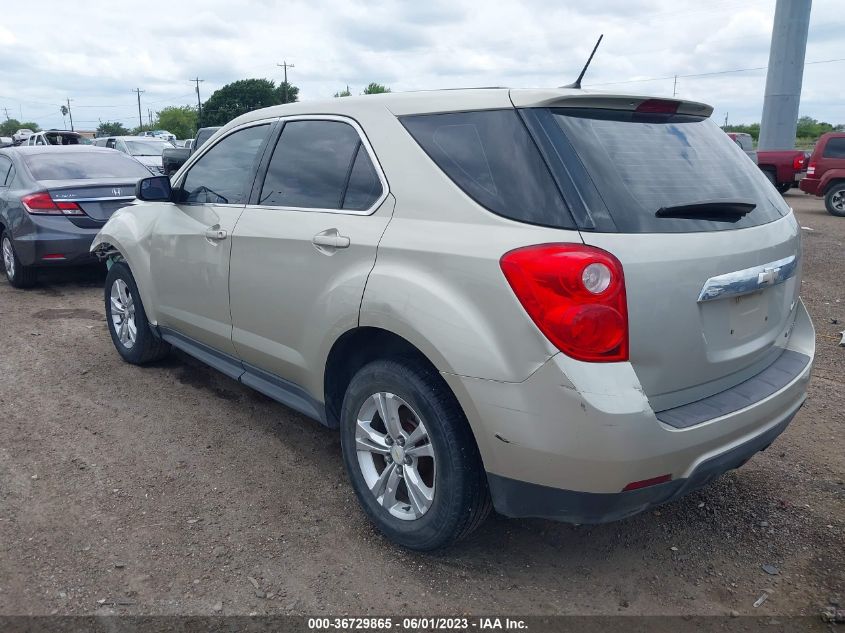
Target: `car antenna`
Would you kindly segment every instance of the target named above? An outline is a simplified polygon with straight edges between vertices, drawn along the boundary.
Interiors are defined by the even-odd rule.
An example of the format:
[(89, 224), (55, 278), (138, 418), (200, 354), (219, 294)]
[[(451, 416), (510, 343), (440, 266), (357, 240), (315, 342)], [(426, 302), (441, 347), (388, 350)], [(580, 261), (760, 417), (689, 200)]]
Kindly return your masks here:
[(572, 89), (581, 89), (581, 82), (603, 38), (603, 34), (600, 35), (588, 59), (581, 72), (575, 82), (561, 87), (561, 88)]

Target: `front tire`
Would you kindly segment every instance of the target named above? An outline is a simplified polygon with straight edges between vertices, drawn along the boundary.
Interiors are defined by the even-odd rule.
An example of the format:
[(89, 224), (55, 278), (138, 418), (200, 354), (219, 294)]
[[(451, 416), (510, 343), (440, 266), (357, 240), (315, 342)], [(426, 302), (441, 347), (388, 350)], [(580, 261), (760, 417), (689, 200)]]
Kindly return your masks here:
[(170, 345), (153, 334), (147, 318), (136, 283), (127, 264), (123, 262), (116, 262), (110, 268), (105, 281), (105, 309), (110, 334), (115, 347), (124, 360), (132, 364), (140, 365), (162, 359), (169, 353)]
[(465, 416), (454, 396), (437, 371), (417, 360), (377, 360), (362, 368), (353, 378), (346, 392), (341, 412), (341, 441), (345, 465), (355, 492), (366, 514), (389, 539), (409, 549), (427, 551), (445, 547), (470, 534), (483, 522), (491, 508), (485, 473), (475, 441)]
[(32, 287), (36, 284), (37, 278), (37, 271), (34, 267), (25, 266), (21, 263), (15, 252), (10, 235), (4, 231), (0, 236), (0, 255), (2, 259), (7, 280), (13, 287), (23, 289)]
[(828, 212), (834, 216), (845, 217), (845, 182), (841, 183), (838, 183), (830, 187), (825, 196), (825, 205)]

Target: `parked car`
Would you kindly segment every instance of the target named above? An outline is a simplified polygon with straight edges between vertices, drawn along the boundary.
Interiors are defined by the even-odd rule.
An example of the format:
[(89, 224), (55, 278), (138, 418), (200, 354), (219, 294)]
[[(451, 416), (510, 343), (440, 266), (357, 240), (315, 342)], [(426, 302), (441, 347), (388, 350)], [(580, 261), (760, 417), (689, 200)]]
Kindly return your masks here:
[(114, 136), (110, 137), (101, 137), (94, 139), (94, 145), (118, 150), (133, 157), (146, 166), (154, 174), (161, 174), (165, 173), (162, 162), (162, 152), (166, 149), (173, 149), (172, 144), (164, 140), (157, 138), (138, 136)]
[(758, 155), (753, 145), (753, 138), (750, 134), (746, 133), (728, 132), (727, 134), (746, 154), (755, 164), (758, 164)]
[(171, 142), (176, 142), (176, 136), (169, 132), (165, 130), (154, 130), (152, 131), (147, 131), (141, 132), (141, 136), (149, 137), (158, 138)]
[(801, 190), (812, 195), (824, 197), (826, 209), (833, 215), (845, 217), (845, 132), (831, 132), (822, 135), (816, 144), (808, 162), (807, 174), (800, 184)]
[(0, 136), (0, 148), (5, 147), (13, 146), (14, 144), (14, 140), (10, 137), (6, 137)]
[(47, 130), (30, 135), (24, 144), (30, 146), (36, 145), (40, 146), (55, 145), (61, 146), (70, 145), (80, 145), (85, 144), (80, 134), (72, 131), (60, 130)]
[(221, 127), (217, 126), (215, 127), (208, 127), (199, 129), (195, 138), (190, 140), (190, 144), (183, 147), (166, 148), (163, 152), (162, 157), (162, 162), (165, 174), (169, 176), (175, 173), (185, 162), (191, 155), (195, 151), (213, 135)]
[(807, 164), (807, 154), (802, 150), (795, 149), (791, 150), (757, 150), (759, 168), (782, 195), (791, 188), (797, 185), (806, 174)]
[(149, 175), (148, 170), (135, 160), (117, 152), (81, 145), (56, 147), (47, 146), (7, 148), (0, 150), (0, 247), (6, 278), (14, 287), (25, 288), (34, 285), (39, 268), (97, 263), (89, 251), (93, 238), (115, 210), (133, 200), (135, 183), (138, 179)]
[(771, 445), (803, 404), (814, 354), (814, 330), (800, 297), (801, 230), (786, 201), (772, 196), (767, 180), (709, 118), (713, 108), (699, 103), (565, 90), (483, 89), (390, 94), (291, 104), (253, 111), (230, 122), (196, 152), (174, 178), (148, 177), (137, 184), (139, 203), (114, 214), (91, 247), (112, 263), (105, 284), (105, 310), (113, 344), (125, 361), (139, 365), (163, 357), (172, 345), (329, 427), (339, 428), (344, 462), (360, 504), (379, 529), (402, 546), (423, 550), (444, 546), (472, 532), (492, 507), (508, 517), (546, 517), (585, 524), (621, 519), (689, 493)]
[(16, 130), (16, 132), (13, 135), (13, 141), (15, 145), (19, 145), (24, 143), (34, 132), (33, 130), (27, 128)]

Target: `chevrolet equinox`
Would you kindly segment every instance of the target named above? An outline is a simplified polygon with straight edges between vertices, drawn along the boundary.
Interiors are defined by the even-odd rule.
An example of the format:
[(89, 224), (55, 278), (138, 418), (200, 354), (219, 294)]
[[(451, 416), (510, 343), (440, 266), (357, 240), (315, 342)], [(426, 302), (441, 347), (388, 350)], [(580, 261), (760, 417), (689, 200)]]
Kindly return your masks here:
[(783, 199), (743, 152), (709, 118), (713, 108), (700, 103), (569, 90), (476, 89), (391, 94), (289, 104), (250, 112), (225, 125), (171, 177), (147, 177), (136, 184), (137, 202), (114, 213), (91, 248), (108, 263), (104, 305), (114, 346), (127, 362), (154, 362), (175, 346), (240, 382), (340, 432), (344, 464), (363, 510), (390, 540), (423, 551), (448, 545), (477, 528), (492, 508), (509, 517), (542, 517), (579, 523), (617, 520), (681, 497), (762, 451), (784, 430), (804, 401), (814, 354), (814, 330), (800, 297), (801, 251), (799, 224)]

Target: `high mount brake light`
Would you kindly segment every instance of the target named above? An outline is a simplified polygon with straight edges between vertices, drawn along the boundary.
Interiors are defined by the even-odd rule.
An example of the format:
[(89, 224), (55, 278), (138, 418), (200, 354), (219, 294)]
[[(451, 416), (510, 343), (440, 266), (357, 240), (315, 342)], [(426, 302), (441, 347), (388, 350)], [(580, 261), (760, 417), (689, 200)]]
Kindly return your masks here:
[(54, 201), (48, 193), (43, 192), (22, 196), (21, 201), (28, 213), (34, 215), (55, 215), (78, 216), (85, 215), (76, 202), (68, 201)]
[(623, 270), (620, 262), (608, 252), (587, 245), (561, 243), (530, 246), (508, 252), (500, 259), (500, 265), (507, 280), (523, 307), (540, 330), (560, 351), (575, 359), (590, 362), (617, 362), (628, 360), (628, 326), (627, 305)]
[(649, 99), (642, 102), (636, 107), (635, 112), (641, 113), (660, 114), (673, 114), (677, 113), (680, 102), (671, 100), (659, 99)]

